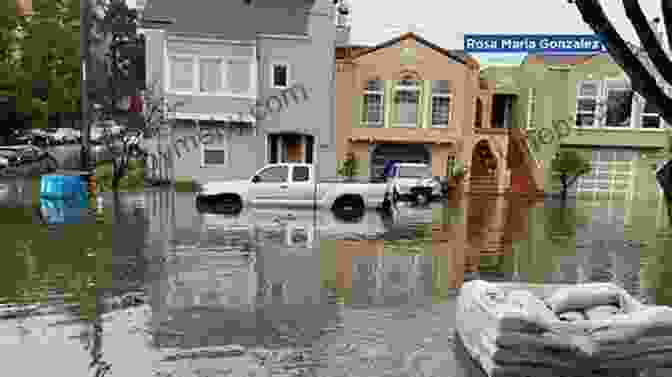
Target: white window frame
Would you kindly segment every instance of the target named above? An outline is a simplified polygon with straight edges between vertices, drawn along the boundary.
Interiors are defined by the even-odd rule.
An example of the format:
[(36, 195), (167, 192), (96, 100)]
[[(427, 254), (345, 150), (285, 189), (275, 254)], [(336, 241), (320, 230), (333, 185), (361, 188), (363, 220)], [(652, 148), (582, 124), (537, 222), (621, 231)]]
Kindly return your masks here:
[[(198, 80), (197, 87), (199, 95), (205, 95), (210, 96), (220, 94), (224, 92), (224, 88), (226, 88), (224, 75), (225, 73), (225, 60), (223, 57), (215, 56), (199, 56), (195, 59), (197, 60), (198, 72), (197, 76)], [(201, 91), (200, 79), (201, 71), (201, 63), (204, 59), (206, 61), (211, 60), (219, 60), (220, 80), (219, 86), (221, 87), (218, 91), (212, 92), (205, 92)]]
[[(417, 95), (418, 100), (416, 104), (416, 119), (415, 123), (399, 123), (398, 119), (394, 119), (393, 126), (403, 128), (418, 128), (417, 117), (419, 113), (420, 109), (421, 97), (420, 99), (422, 81), (414, 78), (410, 79), (403, 79), (399, 81), (395, 84), (393, 91), (393, 95), (392, 102), (397, 116), (395, 118), (399, 118), (399, 104), (396, 103), (396, 99), (398, 92), (405, 91), (415, 91)], [(415, 81), (418, 85), (409, 85), (401, 84), (402, 80)]]
[[(575, 114), (575, 119), (578, 119), (580, 114), (592, 114), (594, 118), (593, 125), (584, 125), (578, 126), (575, 122), (574, 127), (579, 128), (597, 128), (599, 123), (600, 113), (600, 108), (599, 103), (602, 98), (603, 83), (599, 80), (582, 80), (577, 83)], [(591, 112), (583, 110), (579, 110), (579, 100), (583, 99), (589, 99), (595, 101), (595, 110)], [(596, 96), (585, 96), (581, 95), (581, 89), (584, 84), (597, 84)]]
[[(600, 126), (605, 129), (610, 130), (616, 130), (633, 129), (635, 124), (634, 113), (635, 104), (634, 103), (636, 99), (635, 93), (630, 86), (626, 78), (618, 78), (614, 79), (605, 79), (602, 85), (603, 89), (602, 96), (602, 100), (604, 104), (602, 117), (600, 122)], [(628, 91), (632, 92), (632, 96), (630, 106), (630, 118), (629, 125), (625, 127), (608, 127), (606, 123), (607, 119), (608, 107), (607, 103), (608, 95), (610, 91), (614, 91), (618, 92), (623, 91)], [(628, 85), (627, 89), (620, 89), (622, 88), (614, 89), (609, 87), (610, 82), (620, 83), (624, 82)]]
[[(369, 110), (365, 103), (362, 104), (366, 107), (365, 108), (362, 116), (367, 115), (367, 119), (362, 119), (362, 124), (373, 127), (383, 127), (385, 122), (385, 87), (386, 81), (379, 79), (373, 79), (369, 80), (366, 80), (363, 94), (364, 98), (368, 95), (380, 96), (381, 100), (380, 116), (381, 122), (372, 122), (368, 120), (368, 116)], [(368, 83), (371, 81), (378, 81), (382, 83), (382, 87), (381, 90), (368, 90)]]
[[(432, 82), (430, 82), (431, 97), (430, 100), (430, 122), (432, 128), (448, 128), (451, 123), (453, 119), (452, 112), (453, 114), (453, 98), (452, 89), (450, 80), (437, 80), (440, 81), (448, 81), (449, 85), (449, 92), (447, 93), (435, 92)], [(434, 98), (448, 98), (449, 101), (448, 106), (448, 124), (434, 124), (433, 114), (434, 112)], [(420, 104), (420, 98), (419, 101)]]
[[(183, 95), (192, 95), (196, 92), (199, 85), (198, 78), (199, 72), (199, 65), (197, 57), (195, 55), (185, 54), (167, 54), (166, 59), (166, 85), (168, 94)], [(192, 82), (192, 86), (191, 90), (180, 89), (176, 89), (172, 87), (172, 79), (173, 75), (172, 68), (172, 59), (191, 59), (193, 65)]]
[[(292, 86), (291, 65), (286, 61), (279, 61), (275, 60), (270, 62), (269, 69), (270, 87), (276, 89), (287, 89)], [(275, 85), (275, 77), (274, 68), (277, 66), (284, 66), (286, 69), (286, 81), (287, 81), (285, 86), (281, 86)]]
[[(248, 57), (238, 56), (232, 56), (228, 57), (223, 57), (223, 70), (222, 74), (223, 86), (225, 88), (225, 92), (220, 95), (235, 98), (240, 98), (255, 99), (257, 96), (257, 90), (256, 85), (257, 77), (256, 59), (252, 56)], [(250, 71), (249, 80), (249, 87), (247, 93), (233, 93), (229, 87), (227, 78), (228, 76), (228, 61), (241, 61), (249, 63)]]
[[(526, 128), (527, 130), (536, 129), (536, 123), (533, 118), (536, 113), (536, 88), (529, 88), (528, 93), (528, 102), (527, 111)], [(578, 110), (578, 101), (577, 103), (577, 112)]]
[[(230, 56), (208, 55), (196, 55), (175, 53), (177, 54), (166, 54), (166, 65), (165, 74), (167, 93), (173, 95), (181, 95), (205, 97), (222, 97), (248, 99), (257, 99), (257, 71), (256, 60), (254, 56)], [(193, 83), (191, 91), (177, 90), (171, 88), (171, 79), (172, 75), (170, 62), (172, 57), (181, 58), (192, 58), (194, 63)], [(227, 73), (228, 62), (233, 60), (238, 61), (243, 61), (249, 63), (250, 69), (250, 73), (249, 77), (250, 83), (247, 93), (234, 93), (228, 88), (227, 79)], [(201, 92), (200, 87), (200, 60), (213, 60), (215, 59), (221, 60), (220, 68), (221, 70), (222, 89), (216, 92)]]
[[(640, 96), (640, 100), (642, 105), (639, 120), (639, 128), (647, 131), (654, 130), (664, 130), (665, 128), (664, 121), (662, 117), (659, 113), (645, 113), (644, 111), (646, 107), (647, 102), (644, 98)], [(646, 117), (647, 116), (657, 116), (658, 118), (658, 127), (654, 128), (645, 128), (643, 127), (644, 121), (644, 117)]]
[[(228, 153), (229, 147), (228, 138), (224, 138), (224, 145), (215, 145), (200, 143), (200, 150), (201, 154), (200, 159), (201, 164), (200, 164), (202, 168), (227, 166), (229, 159)], [(225, 156), (223, 164), (206, 164), (205, 157), (205, 153), (206, 149), (210, 150), (219, 151), (223, 151)], [(202, 126), (199, 124), (197, 127), (197, 131), (198, 135), (202, 135)]]

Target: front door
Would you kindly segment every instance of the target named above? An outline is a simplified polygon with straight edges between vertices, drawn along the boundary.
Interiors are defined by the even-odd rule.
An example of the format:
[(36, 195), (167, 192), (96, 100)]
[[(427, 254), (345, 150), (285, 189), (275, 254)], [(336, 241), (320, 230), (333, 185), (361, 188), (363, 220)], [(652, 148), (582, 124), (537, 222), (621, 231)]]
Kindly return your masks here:
[(303, 162), (302, 149), (302, 145), (297, 142), (290, 142), (286, 144), (286, 150), (287, 162), (296, 162), (298, 163)]
[(288, 177), (289, 167), (286, 165), (274, 165), (266, 168), (257, 173), (258, 181), (250, 184), (248, 193), (249, 199), (253, 204), (260, 205), (276, 205), (280, 203), (286, 203), (289, 198), (288, 195), (289, 190)]

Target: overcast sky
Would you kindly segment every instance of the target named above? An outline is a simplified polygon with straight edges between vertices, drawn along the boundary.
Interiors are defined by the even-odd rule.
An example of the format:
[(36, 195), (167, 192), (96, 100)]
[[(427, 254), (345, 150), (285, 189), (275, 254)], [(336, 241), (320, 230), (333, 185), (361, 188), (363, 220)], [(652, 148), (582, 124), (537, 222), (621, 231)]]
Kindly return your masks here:
[[(376, 45), (407, 31), (415, 31), (427, 39), (447, 49), (463, 49), (463, 33), (504, 34), (593, 34), (592, 30), (583, 22), (576, 6), (564, 0), (415, 0), (410, 1), (396, 0), (349, 0), (351, 5), (351, 39), (354, 44)], [(601, 0), (605, 11), (624, 39), (637, 43), (640, 43), (624, 12), (621, 0)], [(638, 0), (649, 19), (661, 15), (658, 0)], [(130, 5), (134, 5), (136, 0), (127, 0)], [(414, 24), (418, 26), (416, 30), (410, 30)], [(185, 0), (163, 0), (167, 1), (187, 1)]]

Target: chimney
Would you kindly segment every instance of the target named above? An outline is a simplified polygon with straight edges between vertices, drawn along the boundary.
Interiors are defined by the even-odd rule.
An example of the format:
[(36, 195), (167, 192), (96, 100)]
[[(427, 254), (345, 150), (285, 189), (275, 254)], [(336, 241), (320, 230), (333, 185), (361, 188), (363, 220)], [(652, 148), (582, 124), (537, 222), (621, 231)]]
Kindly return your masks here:
[(350, 6), (343, 0), (335, 0), (336, 16), (336, 45), (340, 46), (349, 44), (350, 40), (350, 31), (351, 29), (349, 20), (350, 12)]

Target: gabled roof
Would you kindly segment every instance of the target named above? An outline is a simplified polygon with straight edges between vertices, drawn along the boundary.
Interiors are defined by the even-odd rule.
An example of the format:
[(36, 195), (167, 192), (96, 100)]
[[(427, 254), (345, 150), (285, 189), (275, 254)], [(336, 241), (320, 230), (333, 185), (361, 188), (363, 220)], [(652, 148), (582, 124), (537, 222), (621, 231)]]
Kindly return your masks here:
[(411, 38), (420, 43), (462, 64), (464, 64), (472, 68), (478, 68), (478, 61), (463, 50), (447, 50), (431, 42), (412, 32), (408, 32), (396, 38), (387, 41), (362, 51), (352, 57), (355, 58), (368, 54), (381, 49), (389, 47), (398, 43), (403, 40)]
[(314, 0), (251, 0), (249, 5), (243, 0), (148, 0), (143, 16), (144, 24), (150, 24), (154, 21), (168, 21), (164, 26), (167, 31), (175, 33), (219, 36), (231, 40), (253, 40), (260, 34), (307, 35), (308, 18), (307, 12), (312, 8)]

